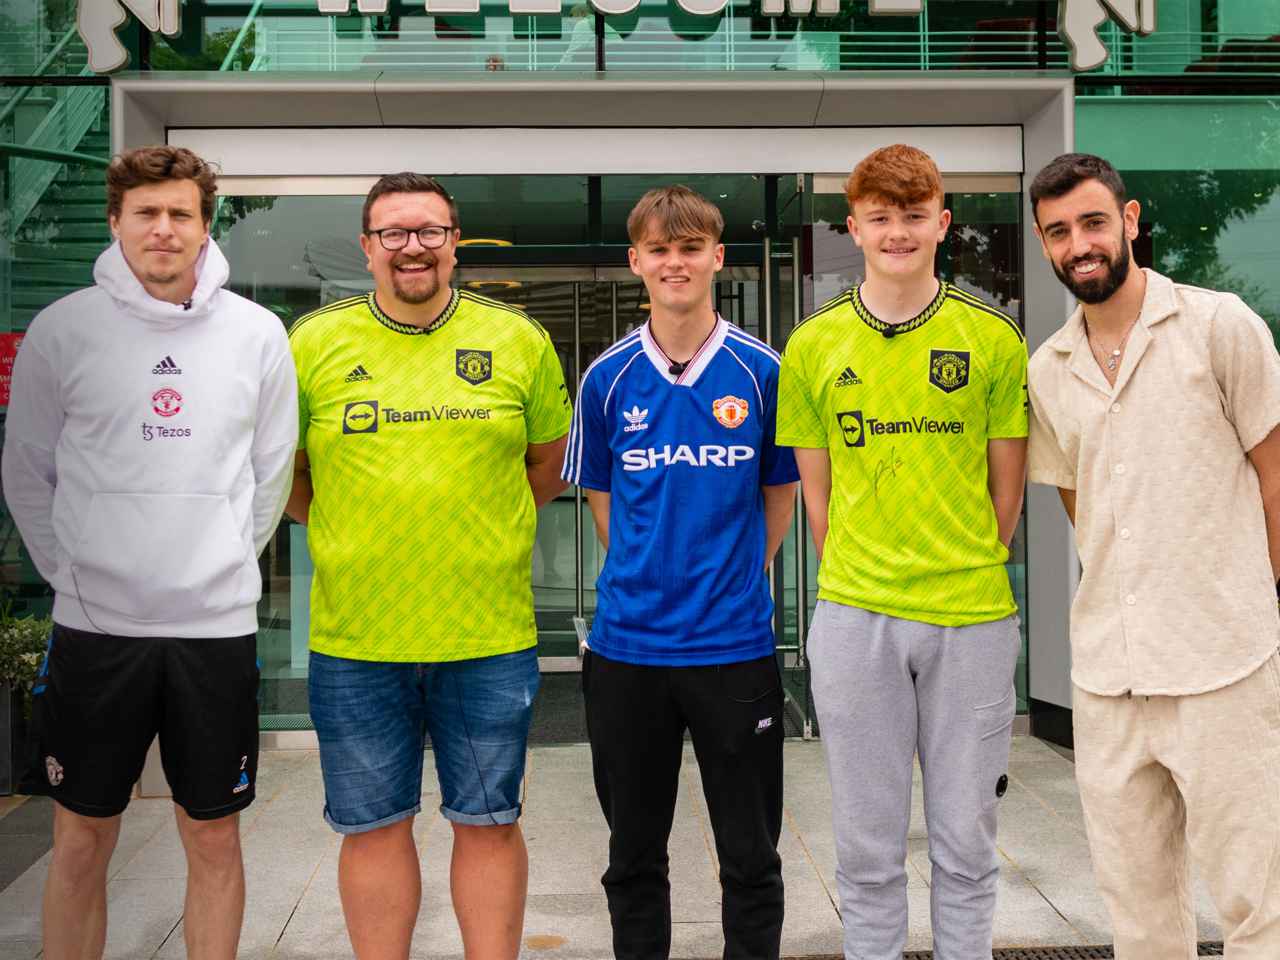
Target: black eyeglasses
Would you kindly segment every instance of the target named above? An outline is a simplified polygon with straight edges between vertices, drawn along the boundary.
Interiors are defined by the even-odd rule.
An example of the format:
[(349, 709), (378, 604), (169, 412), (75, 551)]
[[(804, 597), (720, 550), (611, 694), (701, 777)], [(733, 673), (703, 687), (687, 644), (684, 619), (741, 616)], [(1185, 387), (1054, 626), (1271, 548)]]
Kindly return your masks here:
[(427, 249), (437, 249), (444, 245), (453, 228), (435, 225), (429, 225), (414, 230), (398, 227), (392, 227), (368, 231), (368, 234), (377, 236), (383, 248), (388, 251), (398, 251), (406, 247), (411, 235), (416, 234), (420, 245)]

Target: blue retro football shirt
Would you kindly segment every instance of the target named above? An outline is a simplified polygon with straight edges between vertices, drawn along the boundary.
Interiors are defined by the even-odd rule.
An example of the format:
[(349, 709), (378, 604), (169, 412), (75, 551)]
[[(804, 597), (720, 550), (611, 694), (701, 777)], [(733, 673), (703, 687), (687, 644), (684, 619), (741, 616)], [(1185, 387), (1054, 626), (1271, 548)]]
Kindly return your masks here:
[(779, 356), (762, 342), (719, 318), (713, 333), (679, 376), (669, 373), (670, 363), (653, 339), (647, 323), (602, 354), (583, 376), (562, 474), (568, 482), (610, 493), (609, 548), (597, 585), (597, 608), (588, 647), (608, 658), (642, 665), (703, 665), (736, 662), (773, 653), (772, 602), (765, 572), (766, 531), (761, 486), (788, 483), (799, 479), (792, 451), (774, 444)]

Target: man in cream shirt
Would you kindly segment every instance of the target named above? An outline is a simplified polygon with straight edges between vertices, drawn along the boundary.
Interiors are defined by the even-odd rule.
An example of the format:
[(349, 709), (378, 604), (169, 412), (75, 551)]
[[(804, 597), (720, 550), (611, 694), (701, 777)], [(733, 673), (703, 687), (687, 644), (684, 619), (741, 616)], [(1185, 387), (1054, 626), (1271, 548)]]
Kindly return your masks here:
[(1274, 589), (1280, 558), (1280, 363), (1268, 327), (1236, 296), (1183, 285), (1152, 271), (1130, 267), (1140, 210), (1111, 164), (1097, 157), (1071, 153), (1040, 171), (1030, 188), (1037, 233), (1055, 273), (1081, 303), (1062, 329), (1037, 350), (1030, 364), (1030, 479), (1057, 486), (1075, 528), (1083, 574), (1072, 612), (1071, 641), (1076, 770), (1097, 882), (1111, 914), (1118, 960), (1180, 960), (1198, 955), (1188, 861), (1207, 882), (1221, 918), (1228, 959), (1271, 960), (1280, 956), (1280, 625)]

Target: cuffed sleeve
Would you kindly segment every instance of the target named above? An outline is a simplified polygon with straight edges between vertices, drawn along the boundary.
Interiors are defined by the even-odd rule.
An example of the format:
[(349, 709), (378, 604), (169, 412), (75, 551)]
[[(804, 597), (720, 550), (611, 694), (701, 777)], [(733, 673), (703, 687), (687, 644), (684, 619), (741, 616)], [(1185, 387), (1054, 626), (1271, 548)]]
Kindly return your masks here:
[(289, 492), (298, 442), (299, 422), (296, 373), (290, 352), (284, 347), (261, 385), (251, 458), (255, 487), (252, 504), (255, 552), (260, 554), (266, 546), (280, 521)]
[(569, 431), (572, 411), (565, 383), (563, 370), (551, 340), (544, 334), (544, 343), (538, 358), (525, 409), (525, 418), (528, 443), (534, 444), (555, 441), (562, 437)]
[(776, 433), (775, 442), (783, 447), (824, 448), (828, 446), (827, 431), (817, 411), (803, 363), (802, 348), (792, 339), (783, 353), (779, 378)]
[(52, 367), (29, 336), (19, 347), (12, 376), (10, 403), (7, 416), (1, 473), (6, 505), (37, 569), (46, 580), (51, 580), (56, 568), (57, 543), (52, 522), (52, 513), (56, 483), (55, 452), (65, 419), (59, 384)]
[(1272, 333), (1263, 320), (1237, 297), (1232, 295), (1223, 297), (1223, 301), (1212, 320), (1210, 339), (1211, 360), (1215, 377), (1224, 396), (1227, 414), (1236, 429), (1243, 449), (1247, 452), (1263, 441), (1280, 423), (1280, 360)]
[(1003, 348), (997, 356), (997, 367), (991, 376), (988, 397), (988, 439), (1020, 439), (1028, 436), (1028, 386), (1027, 379), (1028, 357), (1025, 340), (1010, 334), (1001, 341)]
[(778, 402), (778, 371), (774, 370), (765, 379), (762, 389), (765, 408), (762, 412), (764, 418), (761, 465), (761, 483), (768, 486), (785, 484), (798, 481), (799, 475), (793, 451), (790, 447), (778, 445), (776, 439)]
[(1029, 416), (1028, 475), (1031, 482), (1055, 486), (1065, 489), (1075, 489), (1077, 485), (1075, 466), (1068, 460), (1053, 421), (1053, 412), (1042, 390), (1041, 377), (1049, 374), (1037, 375), (1033, 370), (1029, 382)]
[(594, 490), (607, 491), (611, 489), (612, 454), (609, 435), (605, 425), (605, 413), (601, 396), (597, 386), (599, 379), (588, 372), (581, 385), (561, 477), (568, 482)]

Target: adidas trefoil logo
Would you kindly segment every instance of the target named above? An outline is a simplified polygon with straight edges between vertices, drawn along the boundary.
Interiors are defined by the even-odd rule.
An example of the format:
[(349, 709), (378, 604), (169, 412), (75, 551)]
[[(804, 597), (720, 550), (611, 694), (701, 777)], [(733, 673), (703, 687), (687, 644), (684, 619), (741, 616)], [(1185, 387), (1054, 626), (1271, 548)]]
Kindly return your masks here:
[(857, 385), (861, 385), (862, 381), (850, 367), (846, 367), (833, 383), (836, 388)]
[(367, 371), (362, 364), (358, 364), (345, 379), (345, 382), (349, 383), (365, 381), (371, 381), (373, 378)]
[(649, 412), (647, 408), (642, 410), (637, 405), (633, 405), (632, 410), (623, 409), (623, 416), (627, 420), (629, 425), (623, 428), (623, 432), (629, 433), (647, 430), (650, 424), (644, 422)]
[(167, 356), (153, 368), (152, 373), (156, 375), (177, 375), (183, 372), (174, 361), (171, 356)]

